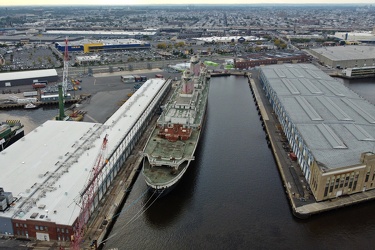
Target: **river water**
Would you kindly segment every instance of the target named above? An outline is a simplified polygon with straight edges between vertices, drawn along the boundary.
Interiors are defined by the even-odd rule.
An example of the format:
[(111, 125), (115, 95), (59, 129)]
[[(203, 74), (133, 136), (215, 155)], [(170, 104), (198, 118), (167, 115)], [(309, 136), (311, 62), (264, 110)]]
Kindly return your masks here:
[[(196, 153), (196, 158), (184, 177), (175, 189), (165, 197), (155, 200), (147, 194), (143, 176), (139, 175), (105, 245), (104, 249), (263, 249), (364, 249), (373, 248), (375, 230), (374, 201), (314, 216), (307, 220), (300, 220), (293, 217), (273, 156), (265, 141), (265, 136), (246, 80), (242, 77), (211, 78), (208, 112), (204, 133)], [(361, 82), (356, 81), (353, 90), (375, 103), (375, 85), (366, 80)], [(348, 87), (352, 87), (349, 82), (338, 79)]]

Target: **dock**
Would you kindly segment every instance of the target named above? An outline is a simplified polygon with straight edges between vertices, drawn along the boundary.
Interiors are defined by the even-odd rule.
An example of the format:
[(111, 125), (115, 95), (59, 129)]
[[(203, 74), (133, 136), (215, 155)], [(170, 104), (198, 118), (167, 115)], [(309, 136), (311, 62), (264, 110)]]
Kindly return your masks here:
[(248, 76), (248, 81), (258, 112), (265, 133), (265, 137), (270, 148), (273, 154), (288, 198), (292, 209), (293, 215), (301, 219), (305, 219), (317, 214), (357, 204), (375, 199), (375, 190), (371, 190), (346, 196), (342, 196), (329, 200), (317, 202), (311, 192), (308, 184), (299, 166), (297, 161), (293, 161), (289, 155), (290, 153), (289, 145), (276, 116), (273, 111), (272, 107), (265, 96), (260, 83), (258, 79)]
[[(111, 230), (119, 215), (141, 170), (143, 157), (141, 153), (149, 137), (155, 126), (158, 116), (154, 115), (143, 133), (133, 149), (109, 187), (105, 195), (100, 202), (88, 221), (87, 225), (84, 229), (85, 233), (79, 246), (80, 249), (101, 249), (105, 243), (106, 239), (111, 231)], [(60, 249), (68, 249), (72, 247), (71, 242), (53, 241), (38, 241), (27, 244), (34, 249), (56, 249), (60, 246)], [(165, 102), (173, 91), (169, 90), (169, 92), (162, 102)]]

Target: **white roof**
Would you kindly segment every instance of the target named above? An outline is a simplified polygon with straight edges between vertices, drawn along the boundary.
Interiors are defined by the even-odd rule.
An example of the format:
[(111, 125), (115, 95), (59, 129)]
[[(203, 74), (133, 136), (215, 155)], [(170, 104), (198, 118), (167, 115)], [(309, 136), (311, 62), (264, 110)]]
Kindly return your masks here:
[(44, 70), (22, 71), (14, 72), (0, 73), (0, 81), (16, 80), (21, 79), (26, 79), (33, 78), (44, 77), (57, 76), (57, 73), (56, 69), (46, 69)]
[[(90, 176), (90, 170), (93, 168), (105, 135), (108, 135), (107, 152), (105, 156), (109, 157), (138, 119), (145, 111), (152, 99), (165, 84), (165, 79), (150, 79), (124, 104), (109, 118), (105, 124), (67, 121), (48, 121), (0, 153), (1, 171), (0, 182), (5, 192), (12, 192), (13, 196), (19, 199), (10, 209), (0, 215), (4, 217), (20, 219), (29, 219), (32, 214), (38, 213), (36, 220), (46, 220), (65, 225), (71, 225), (78, 216), (80, 211), (79, 203), (80, 193), (85, 187)], [(116, 159), (110, 158), (107, 166), (112, 166)], [(48, 209), (48, 218), (39, 218), (40, 215), (47, 215)]]
[(68, 34), (77, 35), (117, 35), (115, 36), (124, 35), (130, 35), (128, 36), (135, 35), (149, 35), (151, 36), (155, 34), (157, 32), (143, 31), (128, 31), (130, 32), (122, 31), (99, 31), (101, 30), (95, 31), (89, 31), (73, 30), (69, 31), (59, 30), (50, 30), (45, 32), (44, 33), (44, 34), (49, 35), (58, 35), (56, 34), (63, 35), (70, 35)]
[(362, 41), (362, 40), (366, 41), (371, 40), (375, 40), (375, 36), (372, 32), (368, 31), (366, 32), (336, 32), (334, 35), (336, 38), (345, 40), (346, 36), (348, 41)]
[[(311, 50), (326, 57), (330, 59), (330, 60), (337, 61), (350, 60), (348, 61), (365, 59), (374, 60), (375, 58), (375, 47), (373, 46), (351, 45), (347, 46), (328, 46), (320, 48), (312, 49)], [(368, 64), (372, 63), (369, 60)]]
[(221, 41), (225, 41), (229, 42), (233, 40), (231, 39), (237, 40), (242, 37), (247, 41), (256, 41), (265, 40), (264, 38), (260, 38), (255, 36), (236, 36), (218, 37), (214, 36), (212, 37), (208, 37), (192, 38), (194, 39), (203, 41), (208, 42), (216, 41), (215, 42)]
[[(132, 39), (106, 39), (102, 40), (85, 39), (78, 41), (70, 41), (69, 44), (71, 46), (82, 46), (86, 44), (102, 44), (103, 46), (116, 45), (140, 45), (149, 44), (148, 42), (140, 41), (142, 40)], [(57, 43), (61, 46), (65, 46), (65, 42), (59, 42)]]

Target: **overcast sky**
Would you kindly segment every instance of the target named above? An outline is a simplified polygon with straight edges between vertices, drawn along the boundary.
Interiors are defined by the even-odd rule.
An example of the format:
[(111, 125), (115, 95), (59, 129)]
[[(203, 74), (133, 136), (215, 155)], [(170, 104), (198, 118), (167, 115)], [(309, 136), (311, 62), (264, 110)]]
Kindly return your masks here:
[(65, 0), (61, 1), (45, 0), (0, 0), (0, 6), (41, 5), (124, 5), (147, 4), (211, 4), (259, 4), (263, 3), (292, 4), (314, 3), (317, 4), (322, 3), (326, 4), (330, 3), (335, 4), (346, 4), (350, 3), (357, 4), (361, 3), (364, 4), (375, 4), (375, 0), (198, 0), (178, 0), (180, 1), (172, 0)]

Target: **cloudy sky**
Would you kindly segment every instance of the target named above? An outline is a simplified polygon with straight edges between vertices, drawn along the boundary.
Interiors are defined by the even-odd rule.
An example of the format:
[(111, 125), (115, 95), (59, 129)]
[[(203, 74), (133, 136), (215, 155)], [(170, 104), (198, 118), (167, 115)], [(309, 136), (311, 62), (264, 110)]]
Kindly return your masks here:
[(313, 3), (318, 4), (320, 3), (325, 4), (329, 3), (338, 4), (352, 3), (357, 4), (361, 3), (368, 4), (375, 4), (375, 0), (198, 0), (181, 0), (177, 1), (173, 0), (66, 0), (62, 1), (44, 0), (0, 0), (0, 6), (40, 5), (124, 5), (147, 4), (210, 4), (225, 4), (229, 3), (234, 4), (250, 4), (269, 3), (273, 4), (275, 3), (280, 4), (291, 3), (289, 4), (298, 3), (298, 4), (305, 3)]

